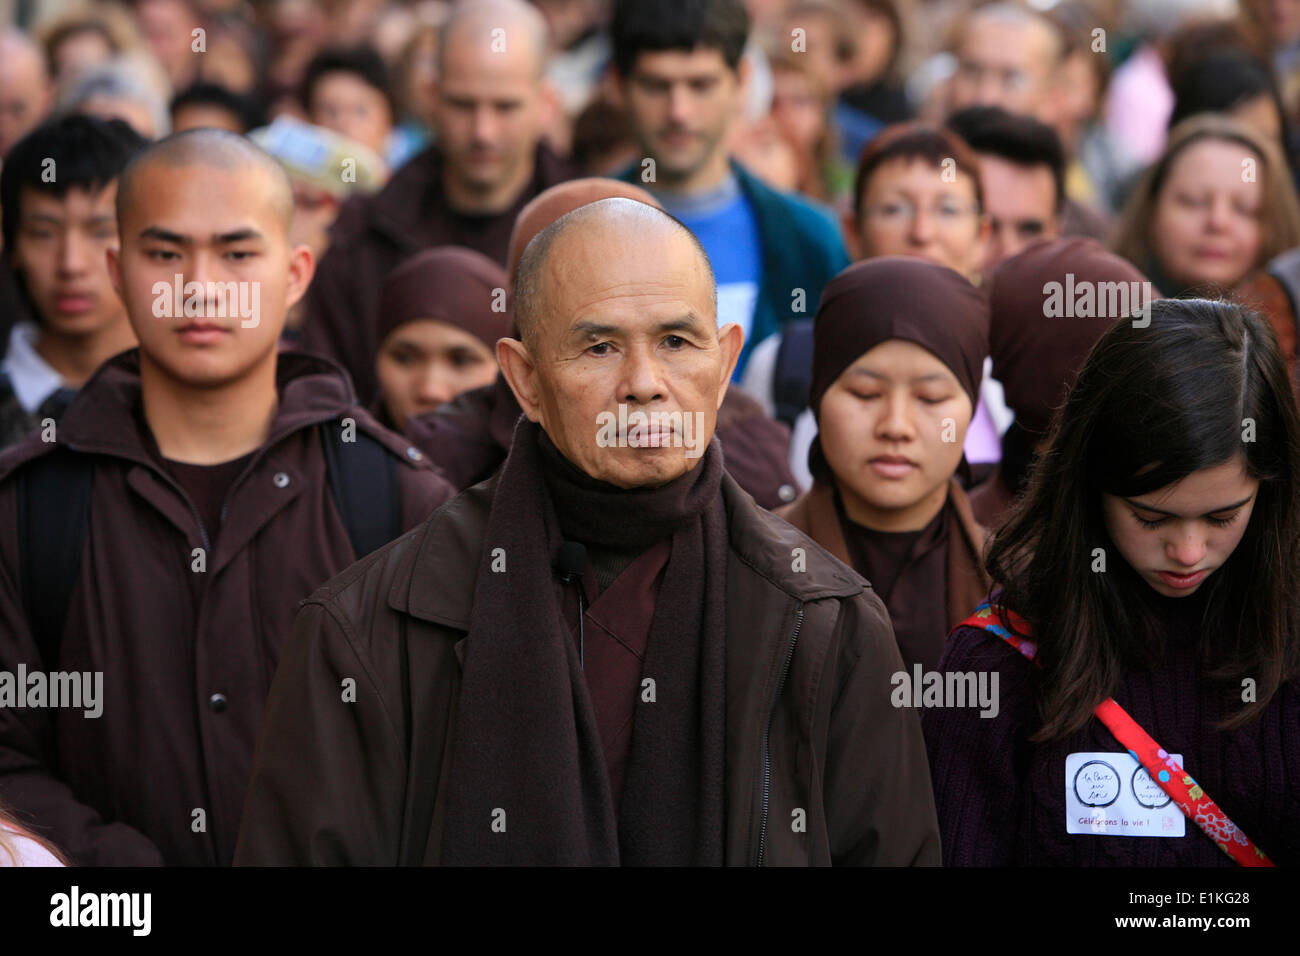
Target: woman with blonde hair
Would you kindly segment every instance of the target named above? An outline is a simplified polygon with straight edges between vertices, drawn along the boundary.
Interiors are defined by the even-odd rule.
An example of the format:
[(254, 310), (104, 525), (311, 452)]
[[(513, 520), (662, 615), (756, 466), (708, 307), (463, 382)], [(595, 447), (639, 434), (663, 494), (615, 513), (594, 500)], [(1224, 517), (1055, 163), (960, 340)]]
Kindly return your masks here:
[(1237, 120), (1217, 113), (1193, 116), (1173, 128), (1161, 157), (1144, 174), (1125, 208), (1113, 248), (1150, 277), (1156, 287), (1170, 297), (1226, 297), (1257, 310), (1267, 319), (1277, 338), (1289, 371), (1294, 379), (1297, 351), (1296, 312), (1281, 283), (1264, 269), (1279, 254), (1300, 245), (1300, 205), (1286, 165), (1276, 144)]

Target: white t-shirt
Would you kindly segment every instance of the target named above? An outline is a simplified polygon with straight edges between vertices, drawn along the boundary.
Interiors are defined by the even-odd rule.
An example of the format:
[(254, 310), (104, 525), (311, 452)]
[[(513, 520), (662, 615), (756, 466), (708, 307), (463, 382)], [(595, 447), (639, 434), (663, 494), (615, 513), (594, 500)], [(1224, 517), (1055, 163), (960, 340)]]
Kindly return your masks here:
[(35, 343), (39, 330), (34, 322), (26, 321), (13, 327), (6, 352), (0, 362), (0, 368), (8, 376), (15, 396), (25, 412), (33, 415), (48, 397), (64, 385), (62, 377), (36, 352)]

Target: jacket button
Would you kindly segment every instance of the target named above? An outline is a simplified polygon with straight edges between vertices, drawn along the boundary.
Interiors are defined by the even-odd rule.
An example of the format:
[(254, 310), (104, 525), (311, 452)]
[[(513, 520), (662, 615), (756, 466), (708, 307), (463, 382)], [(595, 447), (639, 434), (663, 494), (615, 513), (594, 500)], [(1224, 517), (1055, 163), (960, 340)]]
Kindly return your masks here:
[(209, 705), (211, 710), (216, 713), (221, 713), (225, 711), (227, 707), (227, 698), (222, 693), (215, 693), (210, 696), (209, 701)]
[(778, 496), (782, 501), (787, 502), (793, 501), (797, 495), (796, 489), (791, 484), (782, 484), (777, 491)]
[(420, 461), (424, 457), (421, 451), (420, 451), (414, 447), (408, 447), (406, 450), (406, 454), (409, 459), (413, 461)]
[(278, 488), (284, 488), (288, 486), (290, 482), (290, 476), (285, 472), (277, 472), (273, 477), (273, 483)]

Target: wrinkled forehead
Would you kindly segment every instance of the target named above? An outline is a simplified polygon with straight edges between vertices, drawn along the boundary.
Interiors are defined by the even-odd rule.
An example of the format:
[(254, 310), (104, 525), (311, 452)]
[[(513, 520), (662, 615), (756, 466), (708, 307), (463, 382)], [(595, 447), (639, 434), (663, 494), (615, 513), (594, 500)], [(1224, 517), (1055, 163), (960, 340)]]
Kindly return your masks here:
[(670, 224), (643, 220), (635, 225), (597, 221), (577, 223), (556, 238), (543, 272), (543, 291), (548, 305), (547, 314), (563, 325), (585, 315), (598, 314), (630, 322), (643, 313), (690, 312), (716, 326), (716, 291), (707, 261), (688, 234)]

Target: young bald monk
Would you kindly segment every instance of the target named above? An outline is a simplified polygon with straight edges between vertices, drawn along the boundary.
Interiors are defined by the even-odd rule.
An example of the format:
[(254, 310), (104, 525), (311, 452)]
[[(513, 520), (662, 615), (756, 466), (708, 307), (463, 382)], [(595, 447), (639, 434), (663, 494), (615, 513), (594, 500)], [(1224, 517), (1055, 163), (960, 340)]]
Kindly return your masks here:
[[(264, 701), (299, 600), (364, 553), (426, 518), (451, 492), (419, 453), (380, 426), (357, 404), (345, 373), (321, 359), (275, 351), (287, 309), (302, 295), (314, 267), (308, 248), (289, 245), (292, 187), (276, 162), (239, 135), (202, 129), (173, 136), (139, 153), (121, 176), (117, 200), (120, 247), (108, 264), (140, 346), (109, 361), (82, 388), (60, 422), (53, 443), (33, 438), (0, 458), (0, 671), (99, 673), (78, 707), (0, 707), (0, 801), (81, 865), (229, 864)], [(360, 473), (370, 500), (386, 499), (385, 509), (366, 512), (349, 495)], [(68, 554), (49, 541), (73, 540)]]
[[(697, 239), (667, 214), (634, 200), (608, 198), (564, 215), (530, 242), (518, 269), (515, 312), (522, 338), (498, 341), (497, 356), (524, 414), (501, 471), (443, 506), (425, 525), (333, 579), (304, 606), (277, 673), (258, 746), (235, 862), (243, 864), (867, 864), (906, 865), (938, 862), (937, 828), (918, 718), (890, 704), (891, 676), (903, 668), (884, 606), (859, 577), (798, 531), (757, 506), (724, 471), (713, 429), (741, 344), (739, 325), (716, 326), (716, 281)], [(357, 676), (356, 703), (339, 702), (344, 677)]]

